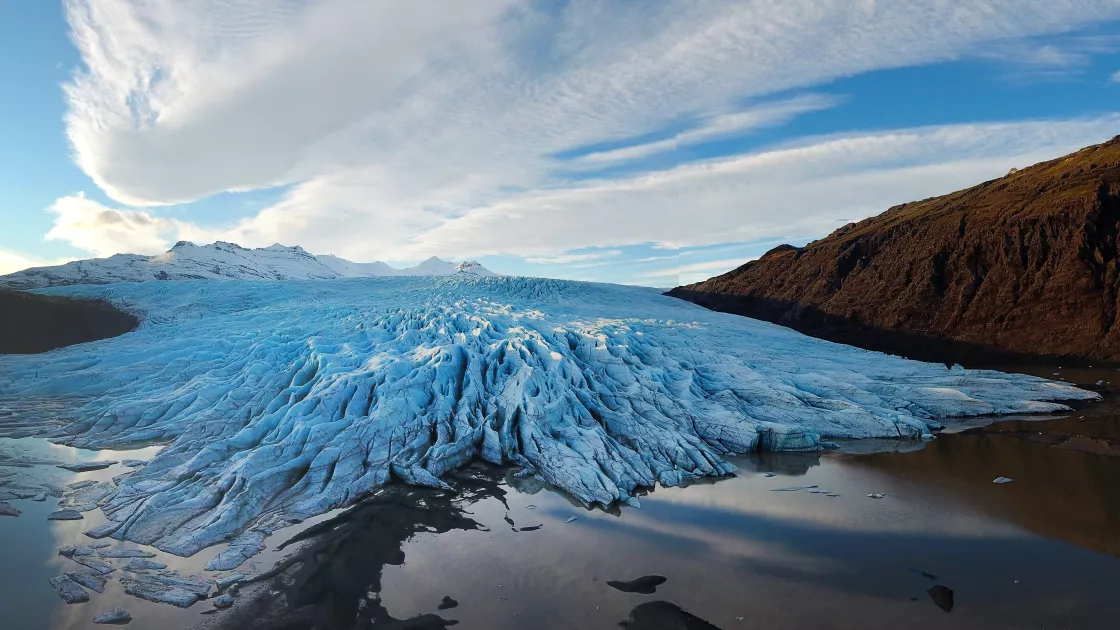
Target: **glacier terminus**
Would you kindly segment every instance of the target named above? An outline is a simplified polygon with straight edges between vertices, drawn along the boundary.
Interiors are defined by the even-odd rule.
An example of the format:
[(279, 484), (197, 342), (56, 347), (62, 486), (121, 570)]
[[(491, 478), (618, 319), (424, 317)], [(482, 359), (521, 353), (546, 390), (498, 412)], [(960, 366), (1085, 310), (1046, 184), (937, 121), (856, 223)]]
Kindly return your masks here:
[(638, 490), (733, 473), (727, 455), (759, 450), (814, 451), (842, 438), (923, 438), (957, 417), (1065, 410), (1062, 400), (1097, 399), (1097, 394), (1041, 378), (917, 362), (814, 339), (769, 323), (709, 311), (645, 288), (530, 278), (458, 274), (449, 276), (350, 278), (300, 281), (225, 280), (144, 282), (52, 287), (42, 293), (106, 300), (140, 317), (141, 327), (123, 336), (57, 350), (43, 356), (0, 356), (0, 407), (5, 415), (0, 435), (39, 435), (70, 446), (95, 449), (166, 445), (147, 465), (88, 490), (110, 521), (89, 535), (129, 540), (188, 557), (218, 543), (232, 542), (211, 566), (232, 569), (262, 548), (264, 537), (276, 529), (356, 502), (392, 480), (447, 489), (443, 474), (476, 459), (515, 466), (590, 506), (635, 505)]

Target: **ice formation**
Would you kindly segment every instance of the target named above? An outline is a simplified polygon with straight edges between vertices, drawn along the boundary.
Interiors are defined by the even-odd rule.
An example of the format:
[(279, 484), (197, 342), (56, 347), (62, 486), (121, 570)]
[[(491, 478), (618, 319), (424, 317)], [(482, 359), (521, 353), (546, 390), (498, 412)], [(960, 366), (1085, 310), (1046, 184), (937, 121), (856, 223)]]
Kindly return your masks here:
[(142, 316), (141, 327), (127, 335), (37, 355), (0, 357), (0, 431), (38, 432), (75, 447), (124, 449), (164, 442), (167, 446), (144, 466), (117, 478), (111, 491), (96, 501), (110, 521), (90, 534), (127, 539), (185, 556), (233, 539), (230, 548), (211, 562), (227, 570), (259, 550), (265, 532), (354, 502), (392, 479), (442, 488), (441, 475), (475, 458), (518, 465), (589, 505), (631, 501), (637, 488), (729, 473), (733, 468), (722, 456), (756, 449), (815, 450), (824, 438), (919, 437), (947, 417), (1064, 410), (1052, 400), (1094, 398), (1095, 394), (1044, 379), (920, 363), (813, 339), (769, 323), (717, 313), (641, 288), (522, 278), (424, 277), (288, 282), (158, 282), (58, 288), (48, 293), (104, 298)]

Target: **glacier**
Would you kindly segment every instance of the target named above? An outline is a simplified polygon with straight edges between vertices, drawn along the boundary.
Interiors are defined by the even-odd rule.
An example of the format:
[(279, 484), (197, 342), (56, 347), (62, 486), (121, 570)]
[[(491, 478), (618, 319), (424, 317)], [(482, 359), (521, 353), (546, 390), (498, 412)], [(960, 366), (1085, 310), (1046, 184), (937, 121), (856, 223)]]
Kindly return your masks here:
[(42, 293), (104, 299), (141, 317), (141, 326), (123, 336), (30, 356), (0, 356), (0, 436), (40, 435), (74, 447), (123, 449), (165, 444), (148, 464), (97, 487), (98, 504), (109, 521), (88, 534), (129, 540), (188, 557), (218, 543), (231, 543), (211, 564), (229, 571), (261, 549), (267, 533), (355, 502), (392, 480), (446, 489), (442, 475), (475, 459), (513, 465), (589, 505), (636, 504), (640, 489), (729, 474), (734, 468), (723, 456), (757, 450), (817, 450), (834, 438), (919, 438), (940, 428), (947, 417), (1066, 411), (1058, 401), (1096, 399), (1095, 393), (1040, 378), (917, 362), (811, 338), (773, 324), (710, 311), (645, 288), (516, 277), (457, 276), (293, 281), (173, 281), (56, 287)]

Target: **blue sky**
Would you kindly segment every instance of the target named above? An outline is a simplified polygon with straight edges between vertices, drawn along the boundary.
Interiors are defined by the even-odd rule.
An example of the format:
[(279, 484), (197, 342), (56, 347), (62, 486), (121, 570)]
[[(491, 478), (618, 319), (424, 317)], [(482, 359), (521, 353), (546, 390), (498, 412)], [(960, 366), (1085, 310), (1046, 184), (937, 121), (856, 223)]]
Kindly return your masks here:
[(949, 192), (1120, 134), (1120, 0), (929, 0), (901, 3), (751, 0), (727, 1), (480, 0), (471, 3), (335, 0), (146, 0), (9, 0), (0, 9), (0, 271), (121, 252), (158, 253), (178, 240), (228, 240), (255, 247), (278, 242), (360, 261), (383, 260), (400, 266), (435, 254), (448, 259), (476, 258), (495, 271), (664, 286), (701, 279), (732, 268), (783, 242), (801, 244), (897, 203)]

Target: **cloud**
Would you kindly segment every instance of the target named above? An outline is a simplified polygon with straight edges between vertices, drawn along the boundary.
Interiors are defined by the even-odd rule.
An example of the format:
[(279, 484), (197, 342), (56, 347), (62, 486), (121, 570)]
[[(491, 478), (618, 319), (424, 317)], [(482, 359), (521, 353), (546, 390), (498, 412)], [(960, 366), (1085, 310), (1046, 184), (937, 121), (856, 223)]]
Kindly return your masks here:
[(604, 259), (616, 258), (623, 253), (619, 250), (607, 250), (603, 251), (582, 253), (570, 253), (558, 255), (546, 256), (531, 256), (525, 258), (525, 262), (532, 264), (554, 264), (565, 265), (577, 263), (585, 263), (593, 261), (600, 261)]
[(1074, 35), (1048, 38), (1044, 43), (1034, 39), (1001, 41), (983, 47), (977, 57), (999, 62), (1008, 66), (1003, 78), (1019, 82), (1036, 82), (1075, 79), (1082, 76), (1091, 68), (1093, 56), (1115, 53), (1120, 47), (1120, 37), (1108, 35)]
[(154, 254), (164, 252), (177, 240), (211, 240), (207, 232), (189, 223), (171, 219), (154, 217), (145, 212), (113, 209), (85, 197), (82, 193), (57, 199), (48, 210), (55, 216), (52, 228), (46, 235), (46, 239), (62, 241), (100, 257), (122, 252), (141, 254)]
[(47, 259), (25, 253), (4, 249), (0, 249), (0, 275), (4, 275), (30, 268), (62, 264), (71, 260), (70, 258), (52, 259)]
[[(785, 1), (660, 0), (638, 3), (576, 0), (563, 4), (508, 0), (466, 2), (299, 0), (65, 0), (67, 18), (84, 65), (65, 86), (69, 108), (65, 126), (78, 164), (112, 200), (135, 207), (188, 202), (221, 192), (290, 185), (282, 201), (227, 230), (228, 238), (251, 246), (287, 241), (358, 260), (410, 258), (436, 244), (464, 249), (436, 252), (457, 257), (472, 251), (519, 250), (549, 256), (578, 245), (572, 225), (605, 225), (604, 233), (586, 235), (595, 242), (631, 241), (628, 230), (659, 241), (709, 241), (731, 217), (726, 209), (747, 200), (800, 199), (816, 205), (837, 197), (837, 212), (873, 212), (882, 199), (902, 196), (908, 184), (923, 192), (933, 187), (906, 170), (896, 183), (857, 182), (860, 192), (824, 195), (825, 186), (846, 186), (843, 177), (786, 193), (758, 178), (759, 194), (735, 180), (735, 164), (691, 166), (642, 178), (575, 186), (562, 175), (564, 151), (647, 136), (684, 121), (700, 121), (684, 142), (699, 141), (767, 124), (758, 99), (869, 71), (959, 58), (994, 40), (1050, 34), (1120, 16), (1120, 5), (1111, 0), (927, 0), (909, 3)], [(759, 225), (724, 238), (815, 229), (834, 220), (800, 208), (794, 221), (762, 212)], [(158, 226), (127, 231), (147, 248), (174, 230)], [(532, 232), (519, 216), (529, 216), (560, 229)], [(86, 244), (107, 252), (110, 244), (134, 241), (96, 238)], [(476, 244), (462, 237), (484, 223), (489, 231)], [(769, 111), (770, 121), (811, 110), (809, 101), (798, 111)], [(602, 160), (629, 159), (660, 147), (646, 147)], [(631, 203), (649, 203), (648, 220)], [(796, 186), (807, 180), (775, 177)]]
[(584, 247), (612, 247), (634, 243), (656, 243), (668, 247), (693, 247), (725, 242), (748, 242), (769, 238), (824, 234), (845, 223), (878, 213), (897, 203), (943, 194), (1006, 174), (1009, 169), (1052, 158), (1115, 135), (1120, 126), (1120, 114), (1092, 119), (942, 126), (817, 138), (800, 144), (726, 159), (697, 163), (623, 179), (605, 180), (514, 196), (476, 208), (419, 235), (413, 243), (414, 257), (430, 252), (455, 251), (471, 256), (501, 253), (542, 256)]
[(1111, 81), (1114, 82), (1120, 83), (1120, 71), (1115, 72), (1111, 77)]
[(641, 275), (640, 279), (657, 286), (678, 286), (706, 280), (712, 277), (732, 270), (756, 258), (734, 258), (709, 261), (674, 266)]
[(597, 165), (602, 163), (632, 160), (676, 149), (680, 147), (737, 135), (759, 128), (780, 125), (801, 114), (833, 107), (842, 102), (842, 98), (830, 95), (816, 94), (807, 94), (786, 100), (752, 107), (738, 112), (713, 116), (694, 128), (676, 134), (671, 138), (609, 150), (588, 153), (577, 158), (576, 163)]

